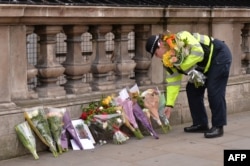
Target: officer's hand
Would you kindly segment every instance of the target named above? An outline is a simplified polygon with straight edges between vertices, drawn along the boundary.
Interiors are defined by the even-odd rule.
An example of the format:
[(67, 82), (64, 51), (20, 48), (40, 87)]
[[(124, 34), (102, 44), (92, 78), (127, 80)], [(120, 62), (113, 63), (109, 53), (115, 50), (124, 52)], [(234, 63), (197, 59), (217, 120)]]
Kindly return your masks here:
[(170, 107), (165, 107), (164, 112), (167, 118), (168, 119), (169, 119), (171, 114), (172, 108)]

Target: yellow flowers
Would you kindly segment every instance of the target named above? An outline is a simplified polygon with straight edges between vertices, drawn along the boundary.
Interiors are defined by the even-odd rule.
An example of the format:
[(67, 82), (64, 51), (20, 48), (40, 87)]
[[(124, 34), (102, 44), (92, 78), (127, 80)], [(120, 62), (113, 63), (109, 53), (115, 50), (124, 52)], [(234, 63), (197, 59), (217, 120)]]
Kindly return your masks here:
[(181, 39), (180, 35), (168, 34), (170, 35), (164, 35), (163, 37), (163, 41), (166, 43), (164, 44), (169, 46), (169, 50), (163, 55), (162, 63), (163, 61), (164, 66), (169, 67), (177, 66), (181, 65), (186, 56), (188, 56), (190, 53), (190, 46), (189, 46), (187, 38), (185, 39)]
[(173, 63), (177, 62), (178, 60), (176, 56), (175, 57), (175, 52), (172, 50), (170, 50), (166, 52), (163, 56), (163, 64), (167, 67), (173, 67)]
[(105, 97), (107, 98), (102, 99), (102, 101), (101, 102), (103, 106), (109, 106), (112, 100), (112, 97), (110, 96)]

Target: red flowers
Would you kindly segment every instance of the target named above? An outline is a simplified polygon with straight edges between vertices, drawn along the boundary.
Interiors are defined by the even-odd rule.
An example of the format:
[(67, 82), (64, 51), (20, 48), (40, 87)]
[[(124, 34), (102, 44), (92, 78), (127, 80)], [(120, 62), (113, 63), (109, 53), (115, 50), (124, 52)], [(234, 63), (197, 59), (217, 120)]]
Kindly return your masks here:
[(87, 116), (88, 116), (86, 112), (82, 112), (81, 117), (80, 118), (84, 120), (87, 120)]

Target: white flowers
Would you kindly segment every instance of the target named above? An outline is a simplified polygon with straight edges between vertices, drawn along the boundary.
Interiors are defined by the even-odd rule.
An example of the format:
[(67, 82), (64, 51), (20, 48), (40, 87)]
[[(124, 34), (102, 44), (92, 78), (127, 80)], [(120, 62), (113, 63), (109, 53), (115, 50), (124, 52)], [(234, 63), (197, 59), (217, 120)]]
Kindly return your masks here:
[(119, 125), (123, 124), (123, 122), (121, 118), (117, 118), (116, 120), (118, 124)]
[(123, 113), (119, 110), (116, 110), (116, 113), (121, 114)]
[(121, 144), (125, 142), (130, 138), (119, 130), (115, 132), (113, 136), (113, 140), (115, 144)]

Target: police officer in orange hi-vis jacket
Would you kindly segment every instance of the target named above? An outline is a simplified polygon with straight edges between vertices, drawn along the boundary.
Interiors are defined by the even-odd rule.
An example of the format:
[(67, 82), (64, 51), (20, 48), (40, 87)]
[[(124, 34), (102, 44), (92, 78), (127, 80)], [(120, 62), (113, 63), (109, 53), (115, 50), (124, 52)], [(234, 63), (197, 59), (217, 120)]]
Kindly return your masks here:
[[(150, 53), (151, 55), (161, 59), (167, 74), (166, 79), (167, 83), (166, 92), (166, 102), (165, 113), (168, 119), (169, 118), (179, 93), (183, 76), (185, 74), (188, 78), (188, 82), (186, 87), (186, 91), (190, 110), (193, 124), (191, 126), (183, 128), (185, 132), (204, 133), (204, 138), (213, 138), (223, 136), (224, 132), (223, 128), (227, 123), (227, 112), (225, 96), (226, 92), (226, 88), (229, 76), (230, 68), (232, 60), (232, 55), (227, 45), (223, 41), (204, 35), (197, 33), (191, 33), (187, 31), (182, 31), (175, 34), (168, 33), (166, 34), (152, 35), (147, 40), (146, 47), (146, 51)], [(204, 102), (204, 98), (205, 90), (207, 90), (207, 94), (210, 110), (211, 108), (211, 127), (209, 128), (208, 118)]]

